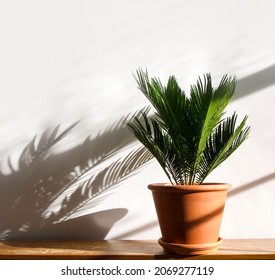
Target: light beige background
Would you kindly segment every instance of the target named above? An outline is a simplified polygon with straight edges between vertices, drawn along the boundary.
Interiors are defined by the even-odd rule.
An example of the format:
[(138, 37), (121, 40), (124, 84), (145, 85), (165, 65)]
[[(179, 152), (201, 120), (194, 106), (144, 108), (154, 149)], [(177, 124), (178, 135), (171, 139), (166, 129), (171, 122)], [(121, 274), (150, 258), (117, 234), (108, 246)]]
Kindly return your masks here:
[[(40, 214), (36, 215), (33, 206), (37, 198), (35, 186), (20, 184), (22, 175), (30, 185), (27, 176), (36, 176), (31, 173), (22, 172), (16, 177), (20, 170), (19, 159), (25, 146), (37, 135), (37, 141), (46, 128), (61, 125), (60, 131), (80, 119), (78, 125), (50, 151), (52, 155), (67, 155), (53, 169), (55, 173), (62, 172), (62, 165), (71, 160), (75, 162), (75, 170), (79, 167), (72, 151), (88, 137), (94, 138), (99, 131), (103, 131), (121, 118), (148, 103), (138, 91), (132, 74), (138, 67), (147, 68), (151, 76), (158, 76), (165, 81), (169, 75), (175, 74), (184, 90), (188, 91), (190, 83), (194, 83), (199, 75), (211, 72), (216, 84), (223, 74), (236, 74), (239, 80), (236, 96), (229, 108), (229, 112), (237, 111), (242, 118), (247, 113), (252, 130), (250, 138), (235, 154), (206, 180), (230, 182), (233, 186), (228, 199), (221, 234), (225, 238), (275, 237), (275, 128), (275, 66), (274, 5), (272, 1), (241, 1), (233, 0), (229, 1), (135, 0), (97, 1), (73, 0), (25, 1), (0, 1), (0, 140), (1, 180), (0, 197), (2, 217), (0, 224), (2, 238), (90, 238), (156, 239), (160, 236), (150, 192), (146, 189), (147, 183), (166, 181), (165, 176), (154, 161), (131, 176), (125, 178), (104, 194), (108, 194), (95, 205), (95, 199), (88, 199), (75, 211), (66, 213), (65, 220), (54, 227), (42, 225), (52, 212), (59, 212), (61, 201), (92, 175), (88, 173), (53, 201)], [(91, 171), (95, 174), (119, 158), (127, 156), (129, 150), (136, 147), (134, 141), (128, 144)], [(98, 150), (100, 144), (92, 141), (88, 149)], [(23, 198), (23, 202), (17, 210), (16, 200)], [(122, 141), (131, 136), (124, 132)], [(114, 137), (119, 144), (119, 136), (115, 131)], [(8, 157), (14, 170), (8, 165)], [(53, 178), (48, 174), (49, 182)]]

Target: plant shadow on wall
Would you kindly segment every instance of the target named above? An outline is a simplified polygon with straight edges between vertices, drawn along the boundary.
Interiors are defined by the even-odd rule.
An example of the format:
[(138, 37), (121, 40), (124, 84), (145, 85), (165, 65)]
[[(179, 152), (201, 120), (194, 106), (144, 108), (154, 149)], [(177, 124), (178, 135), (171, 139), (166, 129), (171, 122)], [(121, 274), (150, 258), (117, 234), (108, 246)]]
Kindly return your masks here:
[[(103, 239), (115, 223), (126, 215), (128, 210), (123, 208), (113, 209), (87, 214), (83, 210), (89, 210), (99, 204), (110, 194), (110, 190), (135, 173), (152, 158), (149, 152), (143, 148), (134, 148), (131, 152), (123, 153), (126, 147), (133, 146), (135, 140), (125, 127), (123, 123), (119, 121), (93, 138), (89, 136), (82, 144), (68, 151), (58, 154), (52, 152), (54, 146), (70, 133), (77, 123), (73, 124), (61, 132), (59, 127), (45, 130), (39, 138), (34, 137), (21, 153), (16, 170), (8, 159), (11, 171), (10, 175), (0, 174), (0, 239)], [(113, 157), (119, 154), (118, 159)]]

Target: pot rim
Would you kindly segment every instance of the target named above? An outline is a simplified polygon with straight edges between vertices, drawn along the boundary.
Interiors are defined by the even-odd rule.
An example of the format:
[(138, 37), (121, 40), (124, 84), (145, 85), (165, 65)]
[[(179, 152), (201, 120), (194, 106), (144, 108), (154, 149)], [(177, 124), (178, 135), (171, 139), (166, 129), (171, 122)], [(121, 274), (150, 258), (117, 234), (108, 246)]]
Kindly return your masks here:
[(203, 183), (198, 185), (174, 185), (170, 183), (152, 183), (148, 185), (148, 189), (152, 190), (153, 191), (161, 191), (165, 192), (174, 191), (197, 191), (201, 192), (208, 191), (223, 191), (228, 190), (232, 187), (231, 184), (227, 183), (222, 183), (211, 182), (207, 183)]

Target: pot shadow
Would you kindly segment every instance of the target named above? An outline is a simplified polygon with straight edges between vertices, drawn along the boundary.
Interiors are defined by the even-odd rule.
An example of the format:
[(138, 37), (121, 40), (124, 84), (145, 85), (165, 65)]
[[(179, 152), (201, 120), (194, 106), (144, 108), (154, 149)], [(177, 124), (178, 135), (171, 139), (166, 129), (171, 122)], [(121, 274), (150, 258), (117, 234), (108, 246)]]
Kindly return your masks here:
[[(116, 186), (134, 174), (147, 163), (153, 157), (144, 147), (132, 149), (130, 153), (123, 153), (128, 146), (133, 147), (135, 139), (120, 120), (113, 125), (94, 137), (88, 136), (83, 143), (74, 148), (60, 154), (54, 154), (52, 150), (55, 145), (61, 141), (70, 133), (77, 123), (60, 132), (60, 127), (45, 130), (40, 137), (34, 137), (23, 150), (18, 161), (18, 168), (14, 168), (9, 158), (8, 163), (12, 174), (6, 175), (0, 172), (0, 239), (4, 240), (15, 239), (26, 239), (33, 238), (37, 239), (60, 238), (95, 238), (99, 239), (104, 238), (115, 222), (126, 215), (128, 209), (115, 209), (87, 215), (82, 209), (88, 204), (90, 210), (104, 200)], [(80, 230), (88, 233), (81, 236)]]
[[(63, 222), (57, 223), (47, 223), (46, 227), (43, 226), (38, 229), (32, 229), (28, 232), (28, 236), (23, 238), (26, 240), (37, 240), (35, 239), (44, 240), (101, 240), (105, 238), (115, 223), (124, 217), (128, 212), (128, 210), (123, 208), (112, 209), (105, 210), (85, 215), (67, 220)], [(16, 239), (22, 239), (19, 234)]]

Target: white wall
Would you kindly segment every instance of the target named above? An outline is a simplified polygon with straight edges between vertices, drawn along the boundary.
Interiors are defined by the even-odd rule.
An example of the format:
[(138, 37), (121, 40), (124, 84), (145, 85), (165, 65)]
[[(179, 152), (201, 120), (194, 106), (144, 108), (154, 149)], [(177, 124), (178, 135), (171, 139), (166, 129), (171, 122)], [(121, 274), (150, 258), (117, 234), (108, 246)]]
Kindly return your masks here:
[[(59, 176), (69, 177), (62, 168), (71, 161), (76, 165), (92, 150), (98, 151), (107, 145), (122, 143), (127, 144), (128, 134), (111, 133), (104, 141), (92, 141), (82, 145), (83, 141), (91, 134), (91, 139), (124, 116), (148, 103), (137, 90), (132, 74), (138, 67), (148, 68), (150, 74), (164, 80), (173, 73), (187, 92), (190, 84), (200, 75), (210, 71), (217, 82), (224, 73), (237, 74), (239, 81), (237, 94), (229, 109), (237, 111), (241, 117), (248, 113), (252, 131), (249, 140), (221, 167), (209, 177), (207, 181), (222, 181), (232, 183), (233, 187), (228, 199), (221, 235), (226, 238), (275, 237), (275, 147), (274, 113), (275, 97), (275, 48), (273, 4), (268, 0), (256, 1), (217, 1), (148, 0), (130, 1), (125, 0), (109, 1), (61, 0), (55, 1), (13, 0), (0, 2), (0, 109), (0, 158), (1, 162), (0, 193), (0, 238), (127, 238), (156, 239), (160, 236), (150, 192), (146, 188), (147, 183), (167, 180), (157, 164), (152, 162), (136, 174), (122, 181), (108, 192), (101, 200), (88, 199), (86, 193), (74, 198), (76, 202), (87, 201), (79, 210), (67, 217), (68, 221), (55, 225), (45, 222), (52, 211), (58, 211), (65, 192), (45, 212), (43, 207), (53, 200), (51, 196), (39, 195), (42, 190), (37, 187), (46, 177), (52, 188), (54, 180), (59, 180), (59, 185), (54, 185), (55, 191), (62, 186)], [(60, 131), (78, 120), (81, 120), (68, 136), (59, 142), (46, 163), (35, 167), (29, 163), (33, 160), (26, 156), (20, 159), (27, 164), (18, 167), (19, 158), (24, 148), (36, 134), (38, 139), (46, 128), (61, 125)], [(96, 168), (95, 174), (110, 163), (117, 162), (117, 157), (125, 157), (127, 153), (122, 146), (116, 154)], [(34, 207), (40, 198), (41, 212), (37, 213)], [(81, 183), (84, 178), (72, 185), (68, 193)], [(7, 165), (9, 156), (14, 171)]]

